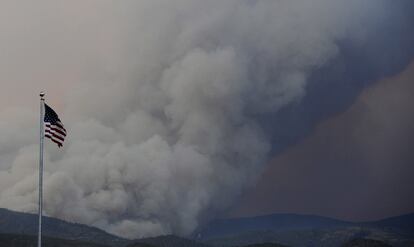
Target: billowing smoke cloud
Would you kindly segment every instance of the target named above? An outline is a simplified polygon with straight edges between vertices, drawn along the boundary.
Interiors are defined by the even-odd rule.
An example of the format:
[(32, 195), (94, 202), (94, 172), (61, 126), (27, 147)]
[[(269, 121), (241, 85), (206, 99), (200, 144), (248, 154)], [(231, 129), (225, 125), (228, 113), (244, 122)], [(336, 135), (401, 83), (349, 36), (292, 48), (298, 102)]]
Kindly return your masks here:
[(59, 111), (69, 133), (64, 150), (56, 150), (53, 144), (46, 147), (45, 196), (45, 210), (48, 215), (97, 226), (114, 233), (131, 238), (169, 233), (189, 234), (204, 220), (230, 205), (244, 187), (253, 181), (267, 159), (272, 144), (257, 119), (271, 116), (287, 105), (298, 104), (306, 93), (307, 79), (311, 72), (327, 63), (339, 53), (337, 42), (346, 37), (356, 42), (365, 42), (367, 32), (381, 16), (385, 3), (381, 1), (300, 0), (296, 1), (185, 0), (111, 1), (46, 1), (34, 2), (2, 2), (0, 8), (1, 44), (0, 73), (2, 90), (0, 130), (0, 207), (35, 213), (37, 200), (37, 113), (36, 97), (41, 88), (47, 90), (49, 103)]

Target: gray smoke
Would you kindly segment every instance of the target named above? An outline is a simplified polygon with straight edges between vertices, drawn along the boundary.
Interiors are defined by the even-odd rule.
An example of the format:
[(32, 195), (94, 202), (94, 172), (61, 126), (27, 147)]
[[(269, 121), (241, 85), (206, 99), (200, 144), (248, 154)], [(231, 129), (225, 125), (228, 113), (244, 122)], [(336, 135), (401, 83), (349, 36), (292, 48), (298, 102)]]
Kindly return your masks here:
[(61, 151), (47, 142), (45, 153), (45, 213), (51, 216), (100, 227), (110, 232), (130, 238), (170, 233), (185, 235), (190, 233), (204, 220), (229, 206), (242, 189), (253, 182), (268, 157), (271, 143), (256, 117), (270, 117), (288, 104), (299, 104), (306, 92), (307, 78), (311, 72), (327, 63), (339, 53), (337, 42), (345, 37), (359, 43), (367, 41), (366, 33), (377, 21), (386, 7), (381, 0), (299, 0), (295, 1), (199, 0), (168, 0), (112, 1), (108, 0), (70, 1), (45, 0), (33, 2), (2, 1), (0, 8), (0, 48), (3, 54), (0, 58), (1, 103), (0, 142), (0, 207), (35, 213), (37, 206), (38, 121), (36, 97), (41, 88), (46, 90), (49, 104), (57, 109), (69, 133), (65, 147)]

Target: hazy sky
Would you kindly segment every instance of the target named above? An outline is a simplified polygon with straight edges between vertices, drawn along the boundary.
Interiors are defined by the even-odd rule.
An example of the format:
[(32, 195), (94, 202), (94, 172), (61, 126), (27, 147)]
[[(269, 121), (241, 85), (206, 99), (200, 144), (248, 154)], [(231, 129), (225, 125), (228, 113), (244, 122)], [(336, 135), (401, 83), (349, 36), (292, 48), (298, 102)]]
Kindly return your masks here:
[(349, 220), (372, 220), (414, 212), (414, 181), (412, 177), (414, 173), (414, 156), (412, 150), (414, 141), (414, 61), (404, 71), (395, 76), (381, 80), (363, 91), (351, 106), (345, 111), (319, 123), (311, 135), (273, 159), (255, 186), (248, 191), (231, 213), (232, 216), (257, 215), (276, 212), (290, 212), (323, 215)]
[[(379, 209), (365, 214), (365, 200), (381, 186), (389, 196), (388, 186), (406, 183), (404, 170), (392, 175), (387, 171), (395, 146), (404, 147), (412, 118), (402, 119), (396, 124), (403, 131), (393, 137), (392, 123), (376, 126), (390, 114), (404, 114), (400, 111), (377, 106), (392, 106), (386, 97), (364, 95), (369, 91), (381, 93), (383, 82), (354, 98), (376, 78), (388, 71), (401, 70), (414, 52), (412, 48), (412, 1), (370, 0), (300, 0), (294, 1), (206, 0), (57, 0), (21, 1), (0, 1), (0, 207), (35, 213), (37, 206), (38, 124), (38, 92), (45, 89), (48, 103), (59, 113), (68, 133), (64, 148), (59, 150), (48, 142), (45, 149), (45, 214), (55, 217), (96, 226), (115, 234), (131, 238), (173, 233), (183, 235), (189, 234), (199, 225), (228, 211), (246, 189), (257, 181), (262, 181), (234, 214), (258, 214), (282, 211), (305, 212), (357, 219), (368, 218), (409, 211), (409, 205), (399, 199), (387, 209)], [(369, 100), (372, 110), (345, 117), (343, 121), (355, 122), (356, 137), (347, 139), (340, 120), (332, 119), (333, 125), (321, 120), (357, 104), (362, 99)], [(334, 200), (339, 206), (347, 200), (356, 207), (327, 209), (325, 200)], [(288, 117), (282, 113), (292, 107), (311, 110)], [(395, 81), (384, 92), (397, 91), (406, 86)], [(324, 137), (319, 127), (310, 132), (316, 122), (331, 132)], [(321, 105), (307, 105), (310, 99), (324, 99)], [(310, 193), (302, 188), (314, 188), (316, 197), (306, 199)], [(302, 155), (289, 156), (304, 144)], [(382, 142), (388, 146), (372, 145), (371, 140), (375, 137), (375, 143)], [(285, 130), (272, 125), (276, 123), (285, 123)], [(307, 140), (313, 141), (312, 150), (306, 147)], [(341, 188), (337, 194), (325, 188)], [(366, 195), (349, 196), (356, 190)], [(252, 194), (269, 195), (259, 200)], [(283, 198), (300, 198), (304, 200), (280, 200)], [(311, 135), (294, 146), (290, 145), (303, 139), (307, 134)], [(320, 182), (310, 186), (310, 178)], [(321, 80), (313, 78), (319, 71)], [(406, 168), (402, 160), (399, 168)]]

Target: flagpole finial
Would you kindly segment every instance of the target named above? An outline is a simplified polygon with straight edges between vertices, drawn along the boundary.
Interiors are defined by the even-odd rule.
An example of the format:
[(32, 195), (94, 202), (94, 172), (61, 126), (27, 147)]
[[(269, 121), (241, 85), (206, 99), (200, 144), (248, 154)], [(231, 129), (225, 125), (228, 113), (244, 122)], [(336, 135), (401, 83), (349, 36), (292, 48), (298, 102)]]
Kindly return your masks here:
[(42, 90), (40, 93), (41, 94), (39, 94), (42, 100), (44, 99), (45, 94)]

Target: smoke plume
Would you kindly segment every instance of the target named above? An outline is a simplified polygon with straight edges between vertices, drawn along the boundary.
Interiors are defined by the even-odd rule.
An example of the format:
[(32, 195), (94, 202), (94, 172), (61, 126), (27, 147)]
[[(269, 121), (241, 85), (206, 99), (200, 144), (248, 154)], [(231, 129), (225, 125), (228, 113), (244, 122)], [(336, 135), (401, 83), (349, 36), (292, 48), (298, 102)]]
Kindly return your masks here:
[(96, 226), (116, 234), (130, 238), (171, 233), (183, 235), (191, 233), (200, 223), (229, 206), (242, 190), (254, 180), (267, 160), (272, 144), (258, 119), (266, 119), (290, 104), (298, 104), (306, 93), (307, 79), (312, 71), (325, 65), (339, 53), (338, 42), (344, 38), (359, 43), (367, 41), (367, 33), (377, 23), (386, 7), (385, 1), (305, 0), (290, 1), (248, 0), (170, 0), (114, 1), (104, 0), (70, 1), (43, 0), (34, 2), (2, 1), (0, 8), (0, 79), (2, 88), (0, 105), (0, 207), (34, 213), (37, 207), (38, 125), (37, 92), (46, 90), (48, 103), (58, 111), (69, 133), (64, 147), (61, 151), (47, 142), (45, 153), (45, 213), (51, 216)]

